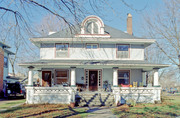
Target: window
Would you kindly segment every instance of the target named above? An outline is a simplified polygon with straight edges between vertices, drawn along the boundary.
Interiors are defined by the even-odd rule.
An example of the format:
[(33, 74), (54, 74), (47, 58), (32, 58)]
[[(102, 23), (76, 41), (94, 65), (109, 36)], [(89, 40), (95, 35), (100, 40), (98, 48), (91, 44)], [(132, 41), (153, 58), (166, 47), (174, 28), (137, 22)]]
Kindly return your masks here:
[(123, 70), (119, 70), (118, 73), (118, 85), (124, 84), (125, 85), (129, 85), (130, 83), (129, 84), (130, 80), (130, 71), (126, 70), (128, 71)]
[(129, 45), (117, 45), (117, 58), (129, 58)]
[(89, 21), (91, 22), (87, 22), (85, 30), (87, 34), (98, 34), (99, 28), (96, 22), (97, 21)]
[(68, 57), (68, 44), (56, 44), (56, 57), (60, 58), (64, 57)]
[(61, 84), (69, 82), (68, 81), (68, 70), (56, 70), (56, 84)]
[(97, 49), (98, 48), (98, 44), (86, 44), (86, 49)]
[(6, 57), (4, 57), (4, 67), (7, 68), (8, 68), (8, 58)]

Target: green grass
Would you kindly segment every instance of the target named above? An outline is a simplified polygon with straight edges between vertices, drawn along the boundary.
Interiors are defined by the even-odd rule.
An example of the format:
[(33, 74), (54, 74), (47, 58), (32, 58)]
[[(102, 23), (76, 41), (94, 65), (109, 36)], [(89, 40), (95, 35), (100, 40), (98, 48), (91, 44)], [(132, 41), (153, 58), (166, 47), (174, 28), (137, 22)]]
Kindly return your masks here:
[(118, 115), (118, 117), (122, 117), (135, 118), (137, 117), (141, 118), (146, 117), (153, 117), (168, 118), (180, 116), (180, 96), (165, 96), (167, 97), (163, 97), (163, 102), (160, 104), (138, 104), (134, 107), (130, 107), (126, 105), (123, 105), (114, 109), (113, 110), (114, 114)]
[[(11, 101), (5, 102), (1, 104), (0, 105), (0, 109), (8, 109), (10, 107), (23, 103), (25, 103), (26, 100), (24, 99), (20, 99), (22, 100), (17, 100), (13, 101), (15, 100)], [(2, 102), (3, 102), (3, 101), (2, 100)]]

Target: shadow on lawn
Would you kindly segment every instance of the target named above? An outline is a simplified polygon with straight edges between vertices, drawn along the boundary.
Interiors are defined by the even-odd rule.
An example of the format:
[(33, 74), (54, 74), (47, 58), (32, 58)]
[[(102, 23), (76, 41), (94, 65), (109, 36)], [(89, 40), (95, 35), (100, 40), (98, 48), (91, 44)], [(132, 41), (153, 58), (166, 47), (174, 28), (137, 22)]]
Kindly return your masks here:
[(78, 112), (74, 110), (70, 107), (66, 108), (68, 109), (73, 113), (67, 114), (59, 115), (52, 118), (64, 118), (69, 117), (74, 115), (78, 115), (79, 113), (79, 115), (84, 113), (88, 113), (83, 111), (82, 112)]
[[(16, 112), (14, 111), (18, 110), (22, 109), (22, 107), (20, 106), (16, 107), (14, 107), (9, 109), (5, 111), (0, 112), (1, 113), (7, 113)], [(28, 108), (23, 107), (24, 110), (25, 109), (29, 108), (27, 107)]]
[[(74, 110), (70, 107), (62, 109), (48, 110), (34, 114), (31, 114), (23, 116), (17, 117), (17, 118), (32, 117), (33, 117), (47, 113), (58, 111), (62, 111), (60, 112), (64, 111), (65, 112), (63, 114), (56, 116), (53, 117), (56, 118), (63, 118), (75, 115), (80, 114), (87, 113), (83, 111), (82, 112), (78, 112)], [(24, 107), (20, 106), (22, 107), (18, 107), (12, 108), (8, 110), (3, 112), (4, 113), (8, 113), (15, 112), (17, 110), (23, 109), (27, 109), (31, 107), (32, 106)], [(66, 111), (67, 110), (69, 110), (73, 113), (66, 114), (65, 110)]]

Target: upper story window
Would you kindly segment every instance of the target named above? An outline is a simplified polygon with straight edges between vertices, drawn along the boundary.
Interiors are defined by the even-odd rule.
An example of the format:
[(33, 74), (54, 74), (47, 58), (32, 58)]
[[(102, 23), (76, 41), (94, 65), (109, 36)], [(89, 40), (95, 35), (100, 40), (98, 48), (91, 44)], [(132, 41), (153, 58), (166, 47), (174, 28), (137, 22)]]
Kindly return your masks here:
[(99, 28), (97, 22), (98, 21), (92, 20), (94, 21), (90, 21), (86, 23), (85, 30), (85, 34), (98, 34), (99, 32)]
[(127, 45), (117, 45), (117, 58), (129, 58), (130, 56), (128, 55), (130, 55), (129, 51), (129, 47), (131, 46)]
[(69, 45), (67, 44), (56, 44), (56, 57), (59, 58), (68, 57), (68, 49)]
[(8, 68), (8, 58), (6, 57), (4, 57), (4, 67), (7, 68)]
[(86, 49), (97, 49), (98, 48), (98, 44), (86, 44)]

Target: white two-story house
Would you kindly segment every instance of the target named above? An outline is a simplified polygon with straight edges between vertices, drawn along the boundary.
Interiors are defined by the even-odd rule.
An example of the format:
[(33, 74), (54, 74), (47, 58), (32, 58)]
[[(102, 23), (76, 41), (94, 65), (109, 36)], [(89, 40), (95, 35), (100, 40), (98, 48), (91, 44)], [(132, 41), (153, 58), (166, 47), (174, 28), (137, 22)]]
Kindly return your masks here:
[[(18, 65), (29, 68), (29, 74), (27, 92), (27, 103), (69, 103), (75, 101), (75, 95), (81, 92), (95, 92), (93, 93), (105, 92), (105, 88), (107, 87), (109, 92), (114, 95), (114, 100), (116, 104), (122, 99), (133, 99), (139, 102), (149, 102), (160, 101), (160, 92), (161, 88), (158, 81), (158, 69), (169, 66), (155, 63), (149, 63), (144, 60), (144, 49), (154, 43), (155, 39), (145, 39), (136, 37), (132, 35), (132, 18), (131, 14), (128, 14), (127, 23), (127, 33), (121, 31), (106, 25), (103, 22), (99, 17), (93, 15), (85, 18), (82, 22), (80, 26), (75, 26), (75, 30), (71, 30), (68, 28), (59, 32), (53, 33), (45, 37), (32, 38), (30, 39), (36, 46), (40, 48), (40, 60), (33, 62), (25, 62)], [(154, 70), (154, 80), (151, 86), (147, 86), (147, 81), (146, 72)], [(39, 86), (33, 86), (33, 71), (37, 70), (39, 74)], [(110, 89), (111, 86), (112, 92)]]

